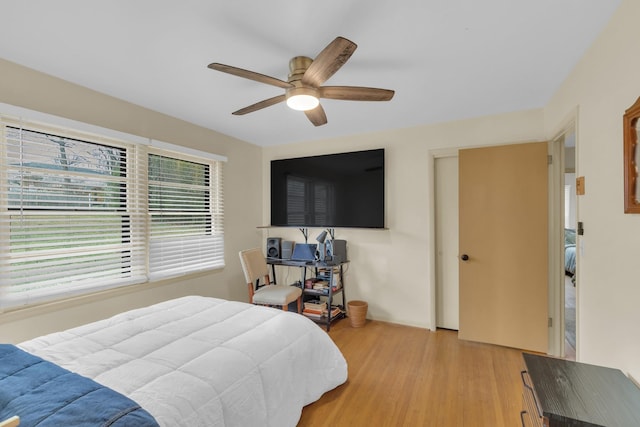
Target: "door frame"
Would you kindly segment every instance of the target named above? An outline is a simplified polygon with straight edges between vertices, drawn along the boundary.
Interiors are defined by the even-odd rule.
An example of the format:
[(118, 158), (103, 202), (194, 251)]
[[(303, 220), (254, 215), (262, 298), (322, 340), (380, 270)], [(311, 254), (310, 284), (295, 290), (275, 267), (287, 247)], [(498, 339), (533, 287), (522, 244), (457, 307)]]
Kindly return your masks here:
[(436, 307), (437, 301), (436, 292), (437, 284), (436, 280), (437, 252), (435, 238), (436, 234), (435, 213), (436, 189), (435, 178), (436, 174), (435, 167), (435, 162), (437, 158), (454, 157), (458, 157), (459, 147), (451, 148), (429, 150), (428, 157), (427, 167), (430, 184), (428, 187), (429, 209), (429, 224), (428, 224), (430, 239), (428, 239), (428, 248), (430, 256), (428, 261), (430, 274), (428, 280), (430, 303), (430, 309), (429, 328), (432, 332), (437, 330), (437, 322)]
[[(578, 154), (578, 108), (576, 107), (559, 126), (548, 144), (549, 155), (552, 156), (552, 165), (549, 169), (549, 279), (548, 287), (549, 303), (548, 311), (550, 318), (548, 353), (553, 356), (564, 357), (564, 263), (560, 261), (564, 256), (564, 240), (560, 240), (564, 232), (564, 213), (563, 192), (560, 191), (564, 181), (564, 151), (559, 143), (564, 135), (570, 132), (574, 132), (576, 139), (576, 158)], [(436, 274), (435, 270), (437, 265), (435, 239), (435, 158), (457, 156), (460, 149), (485, 147), (489, 145), (472, 145), (440, 149), (428, 150), (427, 171), (430, 181), (428, 188), (429, 210), (429, 255), (428, 263), (429, 267), (428, 292), (430, 300), (429, 328), (432, 332), (437, 330), (436, 311)], [(496, 146), (531, 142), (533, 141), (520, 141), (491, 145)], [(579, 358), (579, 341), (576, 339), (576, 358)], [(578, 297), (576, 293), (576, 316), (578, 315)], [(579, 219), (579, 201), (576, 207), (576, 214)], [(578, 336), (578, 317), (576, 321), (576, 336)], [(576, 160), (576, 176), (578, 173), (578, 164)]]
[(437, 317), (438, 319), (437, 289), (438, 285), (437, 280), (437, 269), (438, 263), (437, 258), (438, 249), (436, 239), (437, 228), (435, 211), (437, 202), (436, 179), (437, 172), (435, 167), (437, 160), (442, 159), (453, 158), (458, 159), (458, 148), (454, 149), (450, 149), (434, 151), (431, 158), (433, 178), (432, 180), (433, 194), (433, 199), (430, 203), (430, 205), (433, 209), (433, 213), (431, 216), (430, 232), (433, 237), (429, 242), (430, 247), (429, 250), (432, 255), (433, 253), (433, 266), (430, 270), (433, 274), (433, 278), (434, 288), (431, 296), (433, 304), (431, 330), (436, 330), (438, 326)]
[[(554, 318), (554, 323), (549, 335), (549, 347), (551, 356), (565, 357), (565, 296), (564, 285), (565, 281), (564, 260), (564, 177), (565, 170), (564, 143), (566, 135), (573, 133), (575, 137), (575, 176), (579, 176), (579, 162), (577, 161), (579, 149), (578, 120), (579, 116), (579, 110), (576, 106), (565, 118), (556, 129), (550, 144), (554, 161), (551, 170), (553, 174), (550, 178), (550, 183), (553, 187), (550, 192), (555, 191), (554, 200), (550, 200), (550, 211), (549, 215), (550, 233), (549, 239), (553, 246), (550, 250), (549, 312)], [(579, 321), (579, 292), (578, 288), (580, 255), (579, 244), (580, 237), (576, 236), (577, 240), (576, 251), (576, 270), (575, 274), (576, 292), (576, 361), (580, 358)], [(580, 203), (580, 198), (576, 197), (576, 219), (579, 219)], [(554, 250), (555, 254), (550, 253)]]
[(564, 296), (564, 163), (564, 138), (562, 134), (552, 138), (548, 145), (549, 154), (552, 160), (549, 170), (549, 199), (548, 238), (549, 244), (548, 277), (548, 309), (550, 324), (548, 337), (549, 341), (548, 347), (550, 356), (563, 357), (565, 353), (564, 342), (565, 337)]

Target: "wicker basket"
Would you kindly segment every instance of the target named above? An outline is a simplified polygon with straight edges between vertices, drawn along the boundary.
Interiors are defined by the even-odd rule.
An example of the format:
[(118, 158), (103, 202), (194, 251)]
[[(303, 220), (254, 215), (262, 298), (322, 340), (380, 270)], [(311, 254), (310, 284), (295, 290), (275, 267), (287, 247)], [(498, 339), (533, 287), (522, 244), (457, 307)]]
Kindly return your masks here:
[(366, 317), (368, 306), (368, 302), (355, 300), (347, 302), (348, 310), (348, 315), (352, 327), (356, 328), (365, 326), (366, 321)]

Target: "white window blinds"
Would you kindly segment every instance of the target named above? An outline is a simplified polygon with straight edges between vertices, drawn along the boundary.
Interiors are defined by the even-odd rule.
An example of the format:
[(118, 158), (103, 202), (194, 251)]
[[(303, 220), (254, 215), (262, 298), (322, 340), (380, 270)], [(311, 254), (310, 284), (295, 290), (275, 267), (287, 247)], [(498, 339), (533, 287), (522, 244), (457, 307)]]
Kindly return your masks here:
[(0, 125), (0, 308), (32, 303), (206, 269), (222, 267), (224, 263), (222, 186), (222, 161), (202, 159), (140, 144), (132, 144), (101, 137), (2, 119)]
[(151, 278), (174, 276), (186, 272), (220, 267), (224, 266), (222, 171), (220, 162), (204, 163), (182, 156), (177, 158), (150, 152), (148, 156), (148, 206), (150, 221), (150, 245), (149, 268)]

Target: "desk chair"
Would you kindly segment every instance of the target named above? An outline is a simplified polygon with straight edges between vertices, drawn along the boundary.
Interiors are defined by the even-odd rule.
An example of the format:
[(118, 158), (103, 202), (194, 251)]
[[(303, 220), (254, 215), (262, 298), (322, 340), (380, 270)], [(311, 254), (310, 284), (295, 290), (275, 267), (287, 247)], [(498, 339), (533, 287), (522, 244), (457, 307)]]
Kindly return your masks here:
[[(244, 250), (239, 253), (242, 266), (249, 292), (250, 303), (259, 305), (276, 306), (281, 306), (284, 311), (288, 311), (288, 304), (297, 300), (297, 312), (302, 313), (302, 289), (295, 286), (271, 284), (269, 276), (269, 269), (261, 249), (255, 247), (254, 249)], [(264, 283), (259, 287), (261, 278)]]

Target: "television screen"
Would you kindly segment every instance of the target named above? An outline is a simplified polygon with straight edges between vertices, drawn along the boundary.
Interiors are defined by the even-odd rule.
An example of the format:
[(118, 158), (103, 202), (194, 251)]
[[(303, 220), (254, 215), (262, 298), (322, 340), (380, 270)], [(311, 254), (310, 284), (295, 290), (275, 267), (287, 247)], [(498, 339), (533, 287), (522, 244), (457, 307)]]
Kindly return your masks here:
[(277, 160), (271, 161), (271, 226), (383, 228), (385, 228), (385, 172), (384, 149), (372, 150)]

